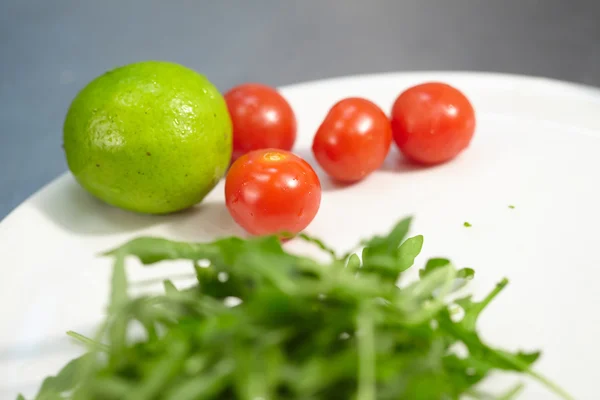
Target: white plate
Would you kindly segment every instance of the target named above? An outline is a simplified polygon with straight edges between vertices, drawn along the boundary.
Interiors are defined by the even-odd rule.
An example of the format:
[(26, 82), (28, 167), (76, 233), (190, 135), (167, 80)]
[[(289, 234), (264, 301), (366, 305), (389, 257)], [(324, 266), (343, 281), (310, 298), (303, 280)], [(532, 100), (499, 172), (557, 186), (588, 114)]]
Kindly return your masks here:
[[(487, 341), (514, 349), (544, 349), (543, 357), (536, 368), (568, 389), (578, 399), (598, 399), (597, 364), (600, 357), (600, 289), (600, 254), (598, 247), (600, 220), (600, 90), (542, 79), (489, 74), (453, 73), (413, 73), (350, 77), (296, 85), (282, 89), (297, 113), (299, 124), (298, 153), (313, 161), (309, 151), (312, 135), (332, 103), (346, 96), (362, 96), (372, 99), (388, 111), (399, 92), (413, 84), (433, 80), (445, 81), (463, 90), (474, 103), (478, 120), (477, 132), (470, 148), (453, 162), (433, 168), (418, 169), (403, 164), (394, 150), (382, 170), (355, 186), (337, 189), (323, 177), (324, 192), (320, 212), (308, 230), (344, 250), (361, 238), (388, 229), (399, 217), (415, 215), (414, 232), (425, 234), (424, 251), (418, 263), (433, 255), (451, 257), (458, 265), (476, 268), (476, 278), (472, 286), (477, 294), (486, 292), (505, 275), (512, 283), (492, 305), (481, 320), (481, 329)], [(200, 207), (169, 217), (140, 216), (115, 209), (98, 202), (82, 191), (68, 174), (42, 189), (0, 223), (0, 252), (2, 263), (0, 281), (0, 399), (13, 399), (19, 390), (31, 396), (45, 376), (53, 372), (81, 350), (63, 335), (70, 328), (88, 334), (102, 317), (107, 298), (109, 263), (95, 255), (139, 234), (158, 234), (173, 238), (199, 241), (226, 234), (239, 233), (223, 206), (223, 185), (216, 188)], [(133, 281), (178, 274), (187, 269), (177, 266), (146, 269), (136, 266), (130, 270)], [(554, 398), (536, 383), (530, 383), (523, 399), (549, 399)], [(473, 224), (471, 228), (462, 227), (465, 220)]]

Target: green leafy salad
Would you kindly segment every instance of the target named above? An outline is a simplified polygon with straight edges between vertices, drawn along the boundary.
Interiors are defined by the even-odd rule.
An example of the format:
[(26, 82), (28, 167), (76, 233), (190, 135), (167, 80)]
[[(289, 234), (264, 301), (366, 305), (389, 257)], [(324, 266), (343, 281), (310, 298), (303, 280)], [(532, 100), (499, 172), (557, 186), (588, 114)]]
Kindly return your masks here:
[[(422, 246), (423, 236), (407, 237), (411, 220), (400, 221), (386, 236), (376, 236), (359, 244), (360, 251), (338, 256), (321, 241), (301, 234), (293, 240), (306, 240), (330, 255), (328, 263), (288, 253), (277, 236), (246, 239), (231, 236), (208, 243), (186, 243), (148, 237), (136, 239), (108, 253), (114, 260), (109, 310), (96, 339), (70, 333), (86, 345), (87, 353), (69, 363), (55, 376), (46, 378), (35, 399), (109, 400), (113, 399), (142, 400), (270, 400), (352, 400), (434, 400), (468, 398), (483, 399), (506, 399), (516, 397), (522, 388), (521, 384), (494, 395), (483, 393), (480, 383), (493, 372), (508, 371), (539, 380), (551, 391), (566, 399), (571, 398), (566, 392), (531, 369), (541, 353), (509, 352), (484, 343), (477, 332), (477, 318), (509, 282), (503, 279), (481, 302), (459, 295), (475, 272), (469, 268), (458, 269), (448, 260), (439, 258), (427, 260), (416, 281), (403, 283), (402, 274), (411, 267)], [(191, 288), (177, 289), (171, 281), (165, 281), (163, 294), (129, 297), (125, 263), (128, 256), (135, 256), (146, 266), (165, 260), (188, 259), (198, 282)], [(132, 328), (143, 326), (143, 335), (132, 335)]]

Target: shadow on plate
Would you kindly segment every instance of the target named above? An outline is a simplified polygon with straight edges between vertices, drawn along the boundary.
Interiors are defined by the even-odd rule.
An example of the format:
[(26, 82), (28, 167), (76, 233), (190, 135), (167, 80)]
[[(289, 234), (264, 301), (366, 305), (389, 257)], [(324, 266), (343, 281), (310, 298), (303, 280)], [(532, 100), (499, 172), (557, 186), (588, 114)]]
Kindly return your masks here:
[(407, 173), (423, 171), (436, 167), (428, 167), (419, 165), (409, 161), (392, 145), (392, 148), (389, 153), (379, 171), (390, 172)]
[(170, 238), (187, 241), (204, 241), (213, 240), (220, 237), (231, 236), (245, 236), (245, 232), (237, 225), (229, 213), (224, 203), (220, 202), (206, 202), (199, 204), (193, 208), (176, 213), (170, 215), (168, 223), (164, 227), (169, 234)]
[(137, 231), (154, 226), (159, 226), (183, 240), (209, 240), (219, 236), (242, 235), (242, 231), (233, 220), (229, 214), (224, 203), (218, 202), (205, 202), (186, 210), (166, 215), (152, 215), (138, 214), (119, 209), (102, 202), (85, 191), (70, 175), (66, 175), (47, 187), (38, 195), (32, 199), (32, 204), (53, 222), (67, 230), (76, 234), (98, 236)]
[[(68, 231), (81, 235), (98, 236), (139, 231), (157, 225), (164, 225), (177, 236), (181, 236), (186, 240), (210, 240), (216, 236), (242, 235), (243, 231), (233, 221), (224, 204), (219, 202), (203, 203), (190, 209), (167, 215), (148, 215), (129, 212), (109, 205), (93, 197), (78, 184), (71, 175), (67, 174), (44, 189), (31, 200), (32, 204), (53, 222)], [(310, 149), (302, 149), (294, 152), (312, 165), (319, 176), (323, 191), (335, 191), (353, 188), (353, 184), (337, 183), (328, 177), (318, 165)], [(397, 172), (401, 173), (421, 171), (431, 169), (412, 164), (402, 157), (396, 149), (392, 149), (380, 170), (384, 172)]]
[(105, 235), (139, 230), (161, 222), (166, 216), (143, 215), (122, 210), (102, 202), (91, 195), (78, 185), (71, 175), (66, 175), (47, 187), (32, 200), (33, 205), (52, 221), (58, 225), (71, 232), (84, 235)]
[[(383, 164), (377, 171), (401, 173), (409, 173), (430, 170), (428, 169), (435, 168), (435, 166), (431, 167), (421, 166), (411, 162), (402, 156), (398, 150), (393, 146)], [(355, 183), (341, 183), (331, 179), (319, 166), (310, 149), (301, 149), (303, 150), (294, 151), (294, 153), (306, 160), (315, 170), (320, 179), (323, 191), (332, 191), (341, 190), (353, 187)]]
[(322, 191), (331, 191), (342, 190), (348, 188), (352, 186), (352, 184), (339, 183), (331, 179), (322, 169), (319, 165), (310, 149), (302, 148), (304, 149), (293, 150), (293, 153), (299, 156), (311, 165), (317, 174), (319, 178), (321, 185)]

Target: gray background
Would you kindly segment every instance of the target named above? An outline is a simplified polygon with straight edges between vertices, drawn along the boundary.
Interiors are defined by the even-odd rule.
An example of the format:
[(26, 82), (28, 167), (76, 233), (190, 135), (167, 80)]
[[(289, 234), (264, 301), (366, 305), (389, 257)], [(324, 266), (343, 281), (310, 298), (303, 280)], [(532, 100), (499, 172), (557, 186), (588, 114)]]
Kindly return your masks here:
[(66, 109), (77, 91), (94, 77), (115, 66), (145, 59), (162, 59), (182, 63), (205, 74), (222, 90), (249, 80), (276, 85), (347, 74), (401, 70), (483, 70), (546, 76), (600, 86), (600, 3), (596, 0), (299, 0), (195, 0), (0, 0), (0, 218), (43, 185), (66, 170), (61, 147), (61, 127)]

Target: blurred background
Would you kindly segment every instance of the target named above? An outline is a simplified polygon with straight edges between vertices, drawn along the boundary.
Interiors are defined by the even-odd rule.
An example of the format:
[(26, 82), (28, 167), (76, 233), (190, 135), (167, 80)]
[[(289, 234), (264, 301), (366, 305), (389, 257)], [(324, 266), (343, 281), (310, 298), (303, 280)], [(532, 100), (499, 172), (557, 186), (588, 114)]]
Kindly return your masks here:
[(147, 59), (160, 59), (182, 63), (204, 74), (223, 91), (246, 80), (278, 85), (350, 74), (416, 70), (474, 70), (536, 75), (600, 86), (600, 2), (593, 0), (272, 0), (0, 0), (0, 218), (42, 186), (66, 170), (61, 144), (63, 118), (72, 98), (90, 80), (107, 70), (120, 65)]

